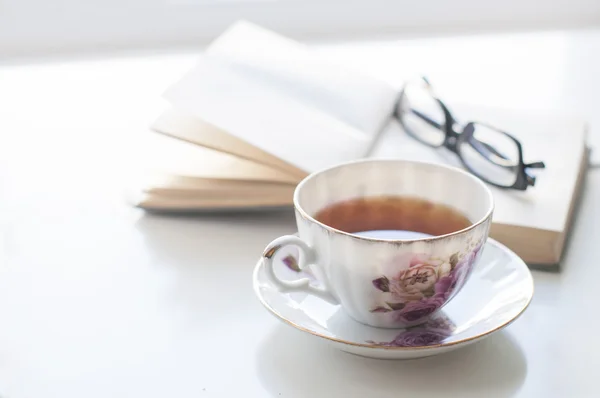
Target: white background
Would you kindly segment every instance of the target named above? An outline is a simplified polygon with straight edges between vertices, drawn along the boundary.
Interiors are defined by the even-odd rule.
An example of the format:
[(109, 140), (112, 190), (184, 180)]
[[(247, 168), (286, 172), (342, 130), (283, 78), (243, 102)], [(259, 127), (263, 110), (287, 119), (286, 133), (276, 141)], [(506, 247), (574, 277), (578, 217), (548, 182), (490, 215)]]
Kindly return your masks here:
[(399, 0), (86, 0), (1, 0), (0, 5), (0, 59), (11, 56), (70, 52), (75, 50), (89, 52), (116, 48), (168, 46), (187, 44), (197, 45), (212, 38), (237, 19), (244, 18), (296, 38), (316, 37), (320, 38), (359, 37), (388, 34), (421, 35), (433, 35), (442, 32), (461, 32), (491, 30), (583, 27), (600, 22), (600, 2), (593, 0), (513, 0), (493, 1), (471, 0), (423, 0), (419, 1)]

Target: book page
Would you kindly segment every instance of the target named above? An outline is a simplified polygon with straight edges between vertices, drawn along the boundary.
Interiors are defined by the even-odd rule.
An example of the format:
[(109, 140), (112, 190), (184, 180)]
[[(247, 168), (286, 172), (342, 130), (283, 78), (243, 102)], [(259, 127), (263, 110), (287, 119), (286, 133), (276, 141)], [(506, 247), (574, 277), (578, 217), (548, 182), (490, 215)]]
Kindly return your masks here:
[(235, 72), (231, 64), (208, 57), (202, 56), (193, 70), (177, 83), (168, 89), (164, 97), (175, 107), (219, 128), (240, 139), (287, 162), (308, 173), (340, 163), (363, 157), (370, 146), (372, 137), (329, 115), (287, 96), (256, 80), (242, 76)]
[(300, 178), (304, 177), (306, 173), (299, 169), (268, 153), (259, 149), (240, 139), (226, 132), (199, 119), (173, 108), (164, 111), (150, 127), (157, 132), (195, 144), (226, 153), (258, 163), (282, 170), (287, 173)]
[(165, 174), (186, 177), (250, 181), (277, 182), (275, 183), (297, 184), (299, 179), (280, 170), (276, 169), (228, 154), (192, 144), (150, 131), (141, 139), (140, 150), (136, 155), (140, 157), (140, 168), (144, 174)]
[[(554, 115), (542, 114), (535, 114), (513, 110), (491, 109), (466, 105), (456, 105), (452, 110), (457, 116), (488, 123), (515, 136), (523, 144), (524, 162), (543, 161), (547, 168), (535, 171), (536, 185), (523, 192), (498, 188), (490, 186), (495, 200), (494, 223), (528, 227), (544, 230), (561, 232), (565, 230), (570, 206), (573, 199), (581, 161), (585, 151), (586, 124), (581, 120)], [(457, 156), (444, 148), (434, 149), (422, 144), (405, 133), (398, 122), (393, 121), (388, 126), (373, 150), (371, 157), (398, 158), (446, 164), (463, 168)]]
[(371, 136), (380, 132), (392, 112), (399, 93), (394, 87), (380, 79), (367, 75), (361, 71), (353, 69), (352, 65), (344, 64), (325, 54), (316, 52), (307, 45), (246, 21), (241, 21), (234, 24), (215, 40), (206, 51), (207, 55), (224, 59), (232, 64), (237, 72), (262, 85), (266, 85), (347, 124)]

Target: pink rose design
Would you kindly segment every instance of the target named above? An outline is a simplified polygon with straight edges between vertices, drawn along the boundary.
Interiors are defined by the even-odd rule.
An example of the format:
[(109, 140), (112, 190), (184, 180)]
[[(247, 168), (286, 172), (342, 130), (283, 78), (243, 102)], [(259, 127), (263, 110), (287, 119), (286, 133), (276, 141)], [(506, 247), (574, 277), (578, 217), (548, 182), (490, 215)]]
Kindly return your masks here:
[(439, 344), (445, 339), (451, 335), (451, 333), (445, 330), (427, 329), (423, 329), (419, 330), (409, 330), (398, 335), (394, 340), (389, 343), (385, 344), (386, 346), (397, 347), (414, 347), (427, 346)]
[(456, 277), (455, 273), (451, 273), (451, 274), (440, 279), (438, 281), (435, 286), (435, 294), (440, 295), (447, 299), (449, 298), (453, 290), (456, 285)]
[(425, 254), (420, 253), (422, 254), (414, 254), (409, 256), (409, 267), (413, 267), (421, 265), (427, 262), (428, 258), (429, 257)]
[(439, 278), (448, 274), (451, 267), (449, 263), (437, 258), (433, 258), (421, 253), (398, 256), (393, 260), (390, 265), (395, 275), (388, 282), (388, 291), (392, 293), (393, 300), (398, 301), (411, 301), (418, 300), (433, 295), (435, 283)]
[(473, 251), (461, 259), (449, 275), (439, 279), (435, 286), (435, 294), (444, 296), (446, 300), (450, 299), (455, 291), (464, 285), (465, 281), (477, 258), (477, 252)]
[(425, 297), (425, 291), (431, 291), (437, 280), (437, 273), (435, 267), (425, 264), (419, 264), (401, 272), (390, 280), (390, 291), (394, 300), (406, 301), (409, 300), (418, 300)]
[(415, 327), (408, 328), (399, 333), (392, 341), (376, 342), (368, 339), (367, 343), (390, 347), (419, 347), (435, 345), (441, 343), (449, 337), (453, 335), (455, 329), (455, 325), (449, 318), (442, 316), (430, 320), (425, 324)]
[(461, 258), (459, 253), (454, 253), (443, 259), (426, 255), (422, 253), (412, 254), (403, 254), (387, 264), (389, 271), (385, 273), (391, 276), (382, 276), (372, 281), (373, 286), (380, 291), (389, 294), (388, 298), (384, 298), (371, 312), (383, 313), (392, 312), (397, 319), (404, 322), (411, 323), (429, 316), (443, 306), (465, 282), (480, 252), (480, 245)]
[(452, 272), (455, 276), (457, 286), (462, 286), (466, 280), (467, 276), (474, 265), (476, 261), (477, 257), (477, 252), (473, 251), (462, 258), (455, 267)]
[(436, 295), (436, 296), (418, 301), (414, 301), (407, 303), (405, 307), (399, 312), (398, 316), (399, 320), (410, 323), (420, 320), (432, 314), (440, 308), (445, 303), (445, 298), (441, 295)]

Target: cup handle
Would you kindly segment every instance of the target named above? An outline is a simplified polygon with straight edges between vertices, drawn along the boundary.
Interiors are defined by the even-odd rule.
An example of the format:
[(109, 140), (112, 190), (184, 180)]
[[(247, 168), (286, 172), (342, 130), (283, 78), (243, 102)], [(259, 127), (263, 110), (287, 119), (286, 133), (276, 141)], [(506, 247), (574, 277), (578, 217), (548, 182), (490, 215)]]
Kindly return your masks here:
[(306, 278), (290, 281), (285, 281), (278, 278), (275, 274), (274, 269), (273, 258), (276, 252), (286, 246), (292, 245), (297, 247), (301, 252), (303, 260), (299, 264), (300, 269), (304, 269), (307, 264), (313, 264), (316, 257), (314, 249), (297, 236), (293, 235), (286, 235), (273, 240), (264, 250), (262, 258), (262, 263), (267, 275), (274, 285), (282, 292), (305, 292), (327, 301), (332, 304), (339, 304), (339, 302), (328, 288), (316, 288), (310, 285), (310, 280)]

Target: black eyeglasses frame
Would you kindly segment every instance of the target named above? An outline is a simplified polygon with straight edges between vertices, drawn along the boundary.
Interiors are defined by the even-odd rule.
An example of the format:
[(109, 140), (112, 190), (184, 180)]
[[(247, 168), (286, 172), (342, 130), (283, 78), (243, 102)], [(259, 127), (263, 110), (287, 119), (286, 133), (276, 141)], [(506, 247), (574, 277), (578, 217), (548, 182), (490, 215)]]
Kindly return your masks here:
[[(406, 87), (409, 83), (403, 87), (394, 110), (394, 114), (407, 134), (418, 141), (430, 147), (435, 148), (443, 147), (456, 154), (465, 168), (482, 180), (489, 184), (499, 188), (511, 189), (524, 191), (530, 186), (535, 186), (536, 177), (528, 173), (528, 169), (545, 169), (545, 164), (540, 161), (529, 163), (524, 162), (522, 145), (518, 139), (511, 134), (482, 122), (470, 121), (465, 124), (461, 131), (456, 130), (457, 120), (443, 101), (433, 93), (428, 78), (422, 77), (428, 88), (432, 97), (439, 105), (443, 112), (445, 121), (442, 125), (416, 110), (411, 109), (412, 113), (433, 127), (442, 131), (445, 135), (443, 142), (438, 145), (432, 144), (422, 139), (410, 129), (404, 118), (402, 103), (406, 95)], [(490, 180), (474, 169), (465, 161), (461, 149), (465, 143), (469, 145), (492, 163), (504, 167), (517, 168), (515, 182), (511, 185), (502, 185)], [(518, 153), (518, 164), (507, 166), (494, 161), (491, 156), (503, 159), (508, 159), (490, 145), (476, 139), (474, 135), (477, 125), (484, 126), (504, 135), (515, 143)]]

